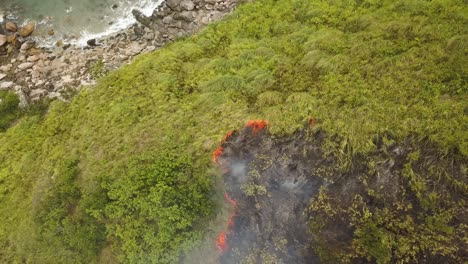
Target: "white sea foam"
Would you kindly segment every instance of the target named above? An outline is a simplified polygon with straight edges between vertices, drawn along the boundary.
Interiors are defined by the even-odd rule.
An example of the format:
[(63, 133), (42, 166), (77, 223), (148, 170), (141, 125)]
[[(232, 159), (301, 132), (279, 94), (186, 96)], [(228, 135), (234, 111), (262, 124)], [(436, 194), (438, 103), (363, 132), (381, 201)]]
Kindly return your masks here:
[(85, 30), (81, 32), (80, 38), (70, 42), (73, 44), (82, 47), (86, 46), (89, 39), (97, 39), (105, 37), (111, 35), (120, 31), (127, 28), (136, 22), (136, 20), (132, 13), (132, 9), (137, 9), (141, 11), (145, 16), (151, 16), (154, 10), (161, 5), (164, 0), (140, 0), (136, 5), (132, 5), (131, 8), (127, 8), (120, 17), (117, 18), (113, 24), (108, 27), (104, 31), (97, 33), (91, 33)]

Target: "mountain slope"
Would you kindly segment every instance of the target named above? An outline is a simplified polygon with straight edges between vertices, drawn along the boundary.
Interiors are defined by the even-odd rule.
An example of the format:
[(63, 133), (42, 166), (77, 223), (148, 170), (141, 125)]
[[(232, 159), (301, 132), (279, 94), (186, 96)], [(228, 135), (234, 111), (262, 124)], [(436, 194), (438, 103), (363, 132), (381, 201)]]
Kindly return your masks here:
[[(195, 36), (180, 40), (156, 52), (138, 57), (135, 62), (101, 79), (95, 87), (83, 89), (70, 103), (54, 102), (45, 117), (26, 117), (0, 135), (0, 258), (4, 262), (26, 261), (35, 262), (87, 262), (108, 261), (164, 263), (177, 261), (177, 253), (190, 249), (206, 230), (204, 226), (214, 213), (215, 177), (211, 171), (211, 153), (225, 132), (242, 127), (248, 119), (266, 119), (271, 134), (286, 136), (303, 127), (312, 116), (316, 122), (314, 129), (325, 131), (324, 153), (336, 157), (336, 167), (345, 171), (353, 167), (353, 157), (363, 157), (374, 152), (380, 141), (399, 143), (409, 139), (417, 145), (424, 141), (434, 144), (436, 153), (449, 164), (454, 155), (462, 162), (462, 179), (453, 182), (466, 193), (466, 156), (468, 152), (467, 124), (466, 5), (457, 0), (421, 1), (319, 1), (297, 0), (287, 1), (259, 0), (244, 5), (222, 22), (213, 24)], [(416, 175), (414, 182), (425, 187), (424, 175)], [(371, 260), (374, 252), (367, 252), (361, 249)]]

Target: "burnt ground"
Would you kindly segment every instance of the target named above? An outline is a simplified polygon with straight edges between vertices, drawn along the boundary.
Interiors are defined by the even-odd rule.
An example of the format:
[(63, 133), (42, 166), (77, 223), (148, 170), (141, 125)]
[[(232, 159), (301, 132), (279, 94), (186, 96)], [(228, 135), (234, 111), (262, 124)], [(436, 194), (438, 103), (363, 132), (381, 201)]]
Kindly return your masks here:
[[(324, 159), (319, 144), (315, 143), (307, 133), (299, 133), (288, 139), (273, 138), (263, 130), (255, 131), (250, 128), (245, 128), (242, 132), (233, 134), (223, 145), (223, 152), (219, 159), (219, 164), (227, 171), (224, 177), (226, 190), (230, 197), (237, 202), (236, 214), (233, 219), (233, 225), (228, 236), (228, 246), (220, 258), (220, 263), (239, 263), (243, 261), (254, 263), (268, 262), (269, 259), (286, 263), (317, 263), (318, 259), (311, 248), (311, 238), (307, 222), (310, 217), (307, 213), (311, 198), (317, 195), (319, 189), (325, 182), (323, 178), (313, 172), (318, 168), (331, 166), (331, 160)], [(320, 141), (320, 137), (316, 137), (316, 141)]]
[(220, 250), (219, 263), (377, 263), (457, 263), (467, 256), (463, 241), (466, 233), (466, 212), (463, 208), (466, 200), (466, 159), (455, 150), (442, 155), (431, 142), (408, 139), (399, 143), (384, 144), (381, 139), (374, 140), (376, 151), (367, 156), (354, 155), (347, 167), (340, 166), (338, 158), (323, 153), (325, 133), (306, 129), (288, 137), (274, 137), (265, 130), (248, 127), (232, 134), (222, 143), (217, 162), (224, 172), (224, 184), (228, 196), (238, 204), (226, 236), (226, 246)]

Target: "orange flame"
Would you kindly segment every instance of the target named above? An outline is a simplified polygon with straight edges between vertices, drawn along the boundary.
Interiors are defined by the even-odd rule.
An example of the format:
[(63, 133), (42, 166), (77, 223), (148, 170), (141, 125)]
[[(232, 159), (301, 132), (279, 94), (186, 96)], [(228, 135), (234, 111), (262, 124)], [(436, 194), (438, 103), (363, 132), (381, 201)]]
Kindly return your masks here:
[(233, 135), (234, 131), (234, 130), (230, 131), (225, 135), (225, 137), (223, 139), (222, 143), (227, 142), (225, 141), (229, 140), (229, 138)]
[(216, 244), (219, 251), (222, 252), (226, 251), (228, 247), (227, 240), (227, 234), (223, 232), (220, 232), (218, 236), (217, 242)]
[(261, 130), (265, 129), (267, 125), (267, 122), (263, 120), (249, 120), (247, 123), (246, 127), (248, 127), (252, 128), (252, 132), (254, 135)]
[(232, 214), (229, 220), (227, 225), (229, 230), (233, 228), (234, 224), (234, 219), (236, 216), (235, 212), (234, 214)]
[(230, 203), (235, 207), (237, 208), (238, 206), (237, 201), (231, 198), (227, 192), (225, 192), (225, 196), (226, 200)]
[(218, 161), (219, 156), (223, 153), (223, 149), (224, 150), (222, 146), (219, 146), (213, 153), (213, 162), (217, 163)]

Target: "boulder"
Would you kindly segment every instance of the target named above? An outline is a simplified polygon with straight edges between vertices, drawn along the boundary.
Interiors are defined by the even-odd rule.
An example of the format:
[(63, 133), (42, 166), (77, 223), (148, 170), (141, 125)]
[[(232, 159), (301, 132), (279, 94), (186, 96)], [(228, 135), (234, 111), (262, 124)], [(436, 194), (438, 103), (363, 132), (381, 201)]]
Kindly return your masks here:
[(15, 23), (11, 22), (7, 22), (6, 25), (6, 30), (12, 32), (16, 32), (17, 30), (17, 25)]
[(136, 9), (133, 9), (132, 12), (133, 15), (138, 22), (147, 27), (150, 27), (151, 23), (151, 17), (149, 17), (145, 15), (140, 11)]
[(10, 89), (13, 85), (15, 83), (11, 82), (4, 82), (0, 83), (0, 90), (6, 90)]
[(6, 44), (7, 42), (7, 37), (4, 35), (0, 35), (0, 47)]
[(32, 62), (26, 62), (22, 63), (17, 66), (19, 68), (17, 69), (24, 70), (25, 70), (33, 67), (34, 63)]
[(0, 80), (4, 79), (7, 75), (5, 74), (0, 73)]
[(176, 11), (181, 11), (181, 0), (167, 0), (166, 3), (166, 4), (171, 10)]
[(33, 41), (27, 41), (25, 42), (21, 45), (20, 50), (23, 51), (23, 52), (28, 50), (35, 46), (35, 42)]
[(15, 43), (17, 39), (16, 35), (9, 35), (7, 38), (7, 42), (13, 44)]
[(19, 29), (19, 35), (23, 37), (27, 37), (33, 33), (35, 29), (36, 24), (34, 23), (36, 22), (29, 22), (24, 26)]
[(89, 46), (96, 47), (94, 46), (99, 46), (99, 44), (98, 44), (96, 39), (91, 39), (87, 40), (87, 45)]
[(189, 0), (183, 0), (180, 4), (181, 9), (187, 11), (192, 11), (195, 7), (195, 5), (193, 1)]

